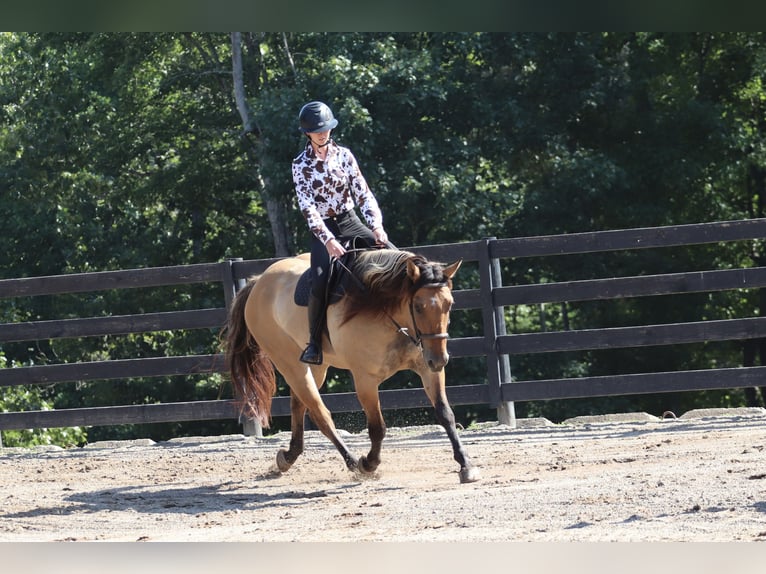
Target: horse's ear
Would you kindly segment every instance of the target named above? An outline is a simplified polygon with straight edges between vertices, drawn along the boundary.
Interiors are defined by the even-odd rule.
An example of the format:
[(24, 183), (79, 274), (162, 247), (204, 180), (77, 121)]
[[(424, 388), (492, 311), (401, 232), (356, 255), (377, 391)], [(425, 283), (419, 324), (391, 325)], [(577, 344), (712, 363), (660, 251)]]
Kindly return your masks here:
[(416, 283), (420, 277), (421, 273), (420, 268), (414, 263), (412, 259), (407, 259), (407, 275), (412, 282)]
[(461, 265), (462, 263), (462, 258), (445, 267), (443, 271), (444, 276), (451, 280)]

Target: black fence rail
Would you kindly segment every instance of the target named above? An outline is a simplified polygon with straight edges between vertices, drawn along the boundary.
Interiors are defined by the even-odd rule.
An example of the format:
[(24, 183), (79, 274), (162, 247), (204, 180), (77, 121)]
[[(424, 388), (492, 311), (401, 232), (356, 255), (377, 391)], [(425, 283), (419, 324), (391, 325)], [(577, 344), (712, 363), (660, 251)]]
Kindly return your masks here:
[[(479, 288), (455, 290), (455, 310), (481, 310), (483, 331), (475, 336), (450, 339), (449, 350), (452, 357), (485, 357), (487, 368), (486, 382), (447, 386), (448, 396), (453, 405), (487, 405), (498, 409), (499, 420), (513, 425), (513, 402), (534, 400), (752, 387), (765, 384), (766, 367), (746, 367), (529, 381), (511, 381), (509, 355), (667, 345), (710, 341), (741, 340), (766, 337), (766, 317), (600, 329), (514, 334), (506, 333), (505, 307), (511, 306), (759, 288), (766, 286), (766, 268), (759, 267), (673, 273), (644, 276), (595, 279), (542, 284), (503, 286), (501, 275), (501, 260), (753, 240), (766, 237), (766, 219), (747, 220), (552, 236), (497, 239), (410, 248), (433, 260), (452, 261), (459, 258), (478, 265)], [(0, 280), (0, 299), (199, 283), (220, 283), (225, 307), (197, 310), (0, 324), (0, 347), (3, 343), (191, 329), (218, 329), (223, 326), (231, 300), (248, 277), (259, 274), (277, 259), (261, 260), (229, 260), (219, 263)], [(188, 421), (237, 418), (237, 414), (230, 400), (202, 401), (0, 413), (0, 430)], [(0, 369), (0, 387), (8, 386), (225, 372), (222, 354), (173, 357), (144, 358), (19, 367)], [(428, 406), (423, 389), (382, 390), (380, 394), (383, 410)], [(361, 410), (354, 393), (325, 393), (326, 406), (336, 412)], [(273, 416), (289, 415), (289, 397), (274, 397)]]

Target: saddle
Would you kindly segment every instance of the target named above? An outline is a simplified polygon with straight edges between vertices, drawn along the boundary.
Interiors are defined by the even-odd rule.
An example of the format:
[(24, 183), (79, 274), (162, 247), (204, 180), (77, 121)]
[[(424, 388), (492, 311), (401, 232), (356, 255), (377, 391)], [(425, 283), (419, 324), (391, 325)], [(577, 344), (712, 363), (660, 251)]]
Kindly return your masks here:
[[(345, 287), (348, 281), (353, 279), (347, 269), (349, 264), (355, 253), (351, 251), (338, 258), (331, 261), (327, 282), (327, 295), (326, 306), (338, 302), (345, 294)], [(311, 269), (309, 268), (302, 274), (297, 283), (294, 294), (294, 303), (298, 306), (307, 307), (311, 290)]]
[[(360, 237), (356, 237), (346, 241), (344, 245), (348, 251), (339, 258), (331, 260), (326, 294), (325, 306), (338, 302), (345, 294), (345, 287), (349, 281), (359, 281), (348, 271), (350, 263), (357, 252), (364, 250), (372, 250), (379, 249), (379, 246), (371, 246)], [(309, 268), (300, 277), (294, 292), (294, 303), (298, 306), (307, 307), (311, 289), (311, 269)], [(399, 249), (389, 241), (386, 246), (391, 249)]]

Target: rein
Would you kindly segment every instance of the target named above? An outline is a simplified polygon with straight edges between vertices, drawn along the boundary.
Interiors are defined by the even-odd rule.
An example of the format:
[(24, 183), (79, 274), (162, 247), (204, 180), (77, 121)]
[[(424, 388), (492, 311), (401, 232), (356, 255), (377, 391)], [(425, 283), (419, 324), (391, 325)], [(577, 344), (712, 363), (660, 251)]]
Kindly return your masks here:
[[(445, 339), (449, 338), (448, 332), (436, 333), (424, 333), (420, 331), (415, 318), (413, 304), (414, 296), (409, 303), (409, 308), (413, 326), (415, 330), (414, 338), (409, 332), (409, 328), (401, 326), (394, 318), (389, 316), (390, 319), (400, 333), (407, 337), (417, 348), (422, 348), (422, 340), (427, 339)], [(427, 288), (440, 288), (446, 286), (447, 282), (436, 283), (423, 285), (418, 289)]]
[[(335, 263), (336, 263), (346, 271), (351, 278), (355, 281), (357, 285), (362, 291), (366, 291), (366, 286), (362, 282), (351, 270), (339, 257), (331, 257), (330, 267)], [(366, 251), (366, 249), (360, 248), (354, 248), (352, 249), (347, 249), (345, 254), (349, 254)]]

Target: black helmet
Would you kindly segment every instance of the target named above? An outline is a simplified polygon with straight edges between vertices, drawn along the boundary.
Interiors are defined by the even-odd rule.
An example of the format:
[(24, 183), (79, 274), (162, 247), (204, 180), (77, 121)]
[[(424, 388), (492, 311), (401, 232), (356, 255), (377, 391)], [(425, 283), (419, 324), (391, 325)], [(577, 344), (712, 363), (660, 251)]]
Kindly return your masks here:
[(322, 132), (334, 129), (338, 125), (338, 121), (335, 119), (331, 110), (327, 105), (319, 101), (313, 101), (304, 105), (301, 109), (299, 115), (299, 128), (302, 133), (313, 133)]

